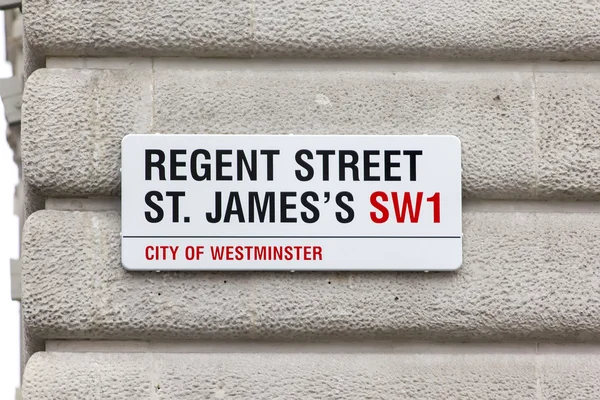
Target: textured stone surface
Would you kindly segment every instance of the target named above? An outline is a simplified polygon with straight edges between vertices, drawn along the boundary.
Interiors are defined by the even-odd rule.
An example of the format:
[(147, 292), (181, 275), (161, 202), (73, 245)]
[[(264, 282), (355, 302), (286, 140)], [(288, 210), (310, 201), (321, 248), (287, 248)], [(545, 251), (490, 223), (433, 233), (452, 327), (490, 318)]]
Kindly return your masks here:
[(38, 49), (46, 55), (145, 55), (178, 56), (186, 54), (202, 56), (246, 56), (251, 54), (251, 22), (252, 4), (244, 0), (205, 1), (188, 0), (168, 1), (142, 1), (130, 2), (126, 0), (82, 2), (78, 0), (67, 0), (59, 3), (33, 0), (24, 2), (25, 33), (32, 47)]
[(536, 100), (538, 112), (540, 158), (539, 163), (539, 192), (544, 197), (557, 197), (578, 198), (583, 191), (596, 198), (600, 192), (600, 84), (596, 74), (583, 73), (579, 74), (542, 74), (536, 74)]
[(290, 340), (346, 338), (442, 340), (542, 340), (596, 341), (600, 338), (600, 306), (599, 289), (600, 247), (589, 245), (600, 240), (600, 214), (522, 213), (464, 213), (464, 265), (454, 273), (128, 273), (120, 265), (120, 222), (117, 212), (40, 211), (28, 219), (23, 240), (23, 316), (31, 332), (44, 338), (229, 339), (236, 338)]
[(534, 177), (530, 166), (533, 162), (533, 128), (530, 123), (533, 107), (531, 100), (531, 76), (525, 73), (439, 73), (362, 71), (358, 72), (329, 71), (249, 72), (157, 71), (155, 91), (156, 112), (155, 127), (156, 132), (258, 134), (452, 134), (461, 137), (463, 149), (463, 184), (466, 197), (527, 197), (531, 195)]
[(45, 198), (40, 192), (39, 190), (34, 187), (26, 181), (23, 182), (23, 220), (21, 223), (21, 227), (25, 222), (28, 217), (36, 211), (44, 209)]
[[(140, 399), (162, 398), (169, 399), (228, 398), (235, 399), (271, 399), (278, 398), (327, 399), (339, 398), (350, 399), (379, 398), (397, 399), (412, 398), (511, 399), (532, 397), (536, 387), (533, 358), (520, 355), (464, 355), (306, 354), (140, 354), (121, 355), (113, 354), (38, 353), (31, 360), (27, 368), (24, 385), (24, 400), (42, 400), (76, 398), (129, 399), (131, 394)], [(144, 366), (153, 366), (145, 371)]]
[(269, 56), (380, 57), (523, 59), (598, 59), (600, 52), (600, 6), (596, 1), (540, 0), (533, 3), (522, 0), (485, 0), (474, 3), (468, 0), (399, 1), (385, 0), (380, 2), (335, 0), (326, 2), (315, 0), (201, 1), (188, 0), (158, 2), (152, 1), (102, 0), (83, 2), (79, 0), (52, 2), (45, 0), (24, 1), (25, 31), (31, 45), (47, 55), (112, 55), (125, 54), (189, 56), (224, 56), (265, 57)]
[(145, 399), (172, 399), (189, 400), (202, 398), (257, 399), (291, 398), (314, 399), (508, 399), (593, 399), (600, 397), (600, 362), (597, 354), (529, 354), (525, 353), (501, 354), (487, 353), (459, 354), (455, 353), (395, 354), (360, 353), (356, 354), (324, 353), (308, 353), (160, 354), (66, 353), (37, 353), (29, 362), (24, 379), (24, 400), (108, 399), (112, 400)]
[(23, 400), (47, 400), (51, 399), (64, 400), (87, 399), (91, 400), (144, 399), (156, 399), (152, 385), (153, 375), (152, 355), (137, 354), (133, 356), (129, 354), (112, 354), (108, 355), (98, 354), (56, 354), (39, 352), (31, 357), (26, 367), (23, 384)]
[(599, 392), (600, 354), (597, 349), (589, 349), (585, 348), (572, 352), (567, 344), (560, 351), (543, 355), (545, 362), (538, 364), (540, 379), (542, 398), (548, 400), (579, 399), (594, 399), (599, 397)]
[[(29, 79), (25, 95), (23, 141), (25, 179), (47, 195), (68, 196), (115, 195), (119, 193), (120, 139), (130, 133), (341, 134), (454, 134), (461, 138), (463, 149), (463, 187), (465, 197), (494, 199), (517, 198), (560, 198), (599, 199), (597, 125), (593, 113), (597, 111), (599, 74), (573, 74), (545, 73), (538, 77), (539, 95), (534, 97), (533, 73), (525, 71), (449, 72), (342, 71), (328, 70), (276, 71), (156, 70), (153, 83), (150, 71), (103, 71), (51, 69), (39, 71)], [(565, 174), (566, 165), (575, 166)]]
[(140, 71), (133, 73), (116, 70), (61, 70), (49, 79), (48, 74), (41, 71), (31, 76), (26, 85), (27, 97), (23, 105), (23, 125), (28, 139), (22, 139), (24, 174), (32, 185), (46, 195), (77, 193), (97, 193), (100, 186), (104, 194), (116, 194), (120, 192), (120, 142), (119, 138), (131, 133), (149, 133), (152, 116), (152, 98), (151, 73)]

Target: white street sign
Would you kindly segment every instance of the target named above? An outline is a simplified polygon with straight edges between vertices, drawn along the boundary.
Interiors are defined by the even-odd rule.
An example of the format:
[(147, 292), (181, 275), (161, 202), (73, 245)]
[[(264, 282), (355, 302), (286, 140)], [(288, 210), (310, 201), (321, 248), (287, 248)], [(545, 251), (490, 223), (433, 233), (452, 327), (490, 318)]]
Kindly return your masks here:
[(129, 270), (275, 270), (446, 271), (458, 269), (462, 262), (462, 231), (461, 154), (460, 141), (454, 136), (274, 135), (157, 135), (127, 135), (122, 141), (122, 265)]

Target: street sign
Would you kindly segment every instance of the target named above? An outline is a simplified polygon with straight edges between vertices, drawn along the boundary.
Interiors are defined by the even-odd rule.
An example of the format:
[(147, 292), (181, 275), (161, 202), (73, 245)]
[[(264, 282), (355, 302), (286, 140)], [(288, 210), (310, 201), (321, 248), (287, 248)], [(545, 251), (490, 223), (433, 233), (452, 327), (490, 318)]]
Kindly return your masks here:
[(455, 136), (273, 135), (155, 135), (127, 135), (122, 142), (122, 263), (127, 270), (300, 270), (323, 271), (450, 271), (460, 267), (462, 260), (462, 226), (461, 159), (460, 141)]

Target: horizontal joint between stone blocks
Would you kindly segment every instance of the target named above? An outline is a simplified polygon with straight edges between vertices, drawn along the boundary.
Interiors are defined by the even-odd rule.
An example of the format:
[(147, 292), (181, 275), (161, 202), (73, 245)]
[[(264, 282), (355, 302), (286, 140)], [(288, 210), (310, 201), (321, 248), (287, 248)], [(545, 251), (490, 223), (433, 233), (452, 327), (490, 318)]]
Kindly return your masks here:
[(120, 198), (102, 197), (91, 198), (47, 198), (45, 201), (45, 210), (70, 211), (103, 211), (120, 210)]
[(176, 341), (108, 340), (46, 340), (46, 352), (73, 353), (185, 353), (191, 354), (202, 353), (287, 353), (302, 354), (306, 353), (317, 354), (347, 354), (351, 353), (362, 354), (505, 354), (600, 354), (600, 343), (544, 343), (524, 342), (502, 343), (477, 342), (465, 343), (445, 343), (414, 341), (375, 341), (363, 340), (359, 341), (339, 340), (300, 342), (289, 342), (246, 340), (224, 341), (216, 339), (207, 341), (181, 340)]

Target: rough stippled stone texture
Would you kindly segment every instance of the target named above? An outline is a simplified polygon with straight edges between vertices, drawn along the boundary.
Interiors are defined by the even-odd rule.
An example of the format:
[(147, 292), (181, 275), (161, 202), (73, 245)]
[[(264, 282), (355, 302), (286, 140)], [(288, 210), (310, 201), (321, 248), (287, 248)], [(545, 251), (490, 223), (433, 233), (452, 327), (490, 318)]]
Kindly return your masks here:
[(153, 369), (150, 362), (151, 356), (120, 354), (60, 354), (38, 353), (33, 355), (26, 368), (23, 385), (24, 389), (23, 400), (68, 400), (72, 399), (107, 400), (127, 399), (132, 400), (153, 399), (154, 388), (152, 387)]
[(591, 352), (581, 351), (570, 354), (567, 345), (566, 349), (547, 358), (545, 362), (539, 364), (540, 381), (542, 389), (543, 399), (548, 400), (579, 399), (594, 399), (600, 396), (599, 390), (600, 380), (598, 380), (600, 363), (600, 354), (597, 352)]
[(31, 0), (24, 2), (25, 28), (30, 45), (45, 55), (145, 55), (178, 56), (189, 54), (208, 56), (246, 56), (250, 54), (252, 4), (245, 0), (207, 1), (185, 0), (171, 1), (138, 1), (132, 2), (124, 0), (83, 2), (79, 0), (70, 0), (57, 3)]
[(548, 197), (559, 198), (564, 197), (577, 198), (582, 191), (599, 194), (600, 190), (600, 89), (595, 74), (543, 74), (536, 74), (536, 103), (539, 116), (538, 122), (539, 128), (540, 161), (538, 169), (539, 173), (539, 191)]
[(29, 79), (25, 95), (23, 125), (23, 161), (26, 180), (47, 196), (119, 195), (120, 141), (125, 135), (139, 133), (328, 134), (452, 134), (461, 138), (463, 149), (463, 185), (465, 197), (491, 199), (535, 198), (540, 199), (600, 199), (597, 113), (600, 96), (600, 73), (535, 73), (524, 71), (451, 72), (379, 71), (343, 71), (327, 70), (295, 71), (139, 70), (127, 71), (50, 69), (39, 71)]
[(129, 273), (120, 266), (120, 220), (117, 212), (86, 212), (40, 211), (27, 220), (23, 242), (23, 311), (25, 320), (32, 332), (46, 338), (108, 338), (219, 339), (230, 338), (291, 340), (351, 338), (445, 340), (553, 340), (594, 341), (600, 339), (599, 296), (600, 247), (588, 245), (600, 241), (600, 214), (465, 213), (464, 218), (464, 264), (457, 273)]
[(325, 2), (317, 0), (291, 0), (163, 1), (159, 2), (116, 0), (100, 0), (83, 2), (79, 0), (49, 1), (45, 0), (28, 0), (24, 2), (25, 30), (31, 48), (44, 55), (130, 55), (248, 57), (381, 57), (521, 59), (597, 59), (600, 54), (600, 6), (596, 1), (544, 0), (533, 2), (522, 0), (485, 0), (477, 2), (462, 0), (404, 1), (386, 0), (378, 2), (337, 0)]
[[(531, 101), (531, 76), (525, 74), (497, 73), (486, 74), (468, 73), (370, 72), (314, 71), (279, 72), (157, 71), (155, 83), (156, 122), (154, 128), (156, 132), (258, 134), (448, 134), (460, 136), (463, 146), (464, 192), (467, 197), (525, 197), (531, 196), (535, 172), (526, 165), (535, 162), (532, 156), (534, 147), (530, 118), (533, 108)], [(186, 101), (196, 106), (182, 109)]]
[[(600, 167), (600, 61), (600, 16), (600, 0), (137, 0), (24, 0), (23, 68), (27, 79), (22, 108), (22, 155), (26, 221), (22, 242), (22, 307), (25, 342), (24, 362), (30, 358), (24, 377), (23, 400), (252, 399), (600, 399)], [(463, 233), (463, 266), (452, 273), (310, 272), (128, 272), (122, 267), (119, 205), (121, 141), (128, 134), (456, 135), (462, 142)]]
[[(102, 187), (105, 194), (118, 194), (120, 187), (119, 165), (120, 155), (120, 141), (113, 138), (133, 133), (149, 133), (152, 113), (151, 72), (128, 73), (124, 71), (84, 71), (64, 70), (52, 80), (43, 79), (45, 74), (33, 75), (26, 83), (29, 99), (23, 106), (23, 115), (31, 134), (23, 141), (24, 163), (28, 164), (26, 181), (46, 195), (79, 192), (94, 192), (95, 188)], [(104, 163), (113, 165), (116, 173), (107, 174), (106, 169), (100, 166)]]
[(412, 354), (376, 353), (343, 354), (337, 353), (314, 354), (283, 353), (185, 354), (37, 353), (28, 364), (24, 381), (24, 400), (103, 399), (117, 400), (142, 399), (170, 399), (189, 400), (202, 398), (255, 399), (293, 398), (298, 399), (478, 399), (592, 399), (600, 397), (600, 381), (594, 378), (600, 374), (600, 360), (596, 354), (560, 355), (535, 353), (506, 354), (482, 353), (467, 354), (447, 353)]

